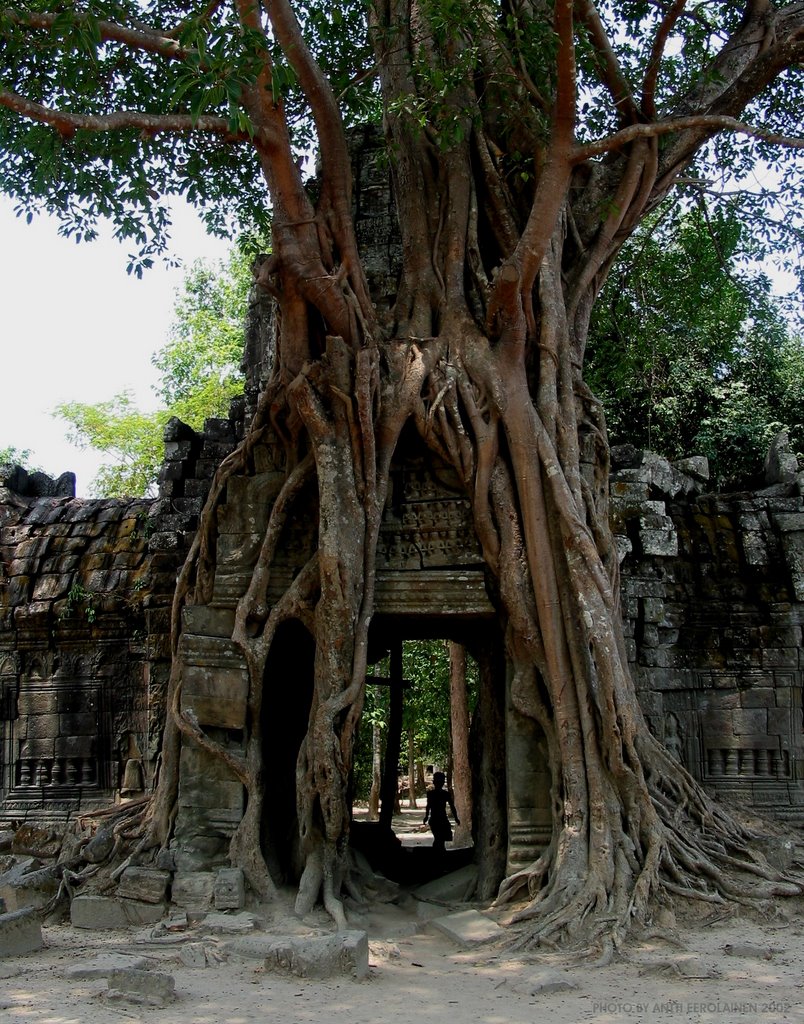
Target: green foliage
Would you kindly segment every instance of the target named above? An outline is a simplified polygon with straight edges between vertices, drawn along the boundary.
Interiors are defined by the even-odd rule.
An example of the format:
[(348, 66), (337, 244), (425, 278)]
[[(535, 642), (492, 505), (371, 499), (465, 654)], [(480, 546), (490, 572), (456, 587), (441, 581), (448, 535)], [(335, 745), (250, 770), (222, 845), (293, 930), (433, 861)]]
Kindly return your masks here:
[(153, 492), (164, 454), (163, 430), (168, 419), (175, 416), (199, 431), (207, 418), (226, 416), (231, 398), (242, 390), (241, 359), (246, 298), (251, 279), (250, 262), (244, 251), (235, 248), (226, 267), (196, 262), (188, 271), (177, 304), (169, 341), (152, 358), (162, 377), (158, 390), (162, 406), (154, 412), (141, 412), (126, 391), (104, 402), (90, 404), (73, 402), (60, 405), (54, 412), (70, 425), (69, 439), (80, 447), (96, 449), (109, 457), (91, 486), (93, 494), (109, 497), (142, 496)]
[(144, 495), (150, 492), (156, 479), (164, 452), (162, 433), (169, 414), (164, 410), (153, 413), (143, 413), (135, 405), (130, 393), (123, 392), (106, 401), (94, 404), (72, 402), (58, 405), (54, 413), (69, 424), (68, 439), (81, 448), (90, 448), (102, 452), (109, 458), (109, 462), (101, 468), (90, 488), (96, 496), (115, 497)]
[(0, 449), (0, 465), (7, 464), (14, 465), (18, 465), (29, 471), (34, 471), (38, 468), (31, 465), (31, 451), (28, 449), (20, 449), (14, 446), (7, 446)]
[(749, 482), (760, 470), (769, 442), (783, 425), (789, 428), (794, 444), (803, 445), (801, 373), (804, 357), (801, 340), (791, 336), (764, 275), (742, 269), (746, 232), (735, 213), (721, 210), (709, 215), (698, 206), (675, 222), (659, 214), (628, 243), (595, 308), (589, 341), (586, 379), (604, 401), (612, 443), (628, 442), (675, 459), (697, 453), (710, 457), (715, 480), (721, 488)]
[[(450, 758), (450, 681), (449, 646), (446, 640), (410, 640), (403, 643), (403, 678), (411, 684), (404, 690), (401, 763), (407, 763), (407, 737), (409, 730), (413, 730), (417, 759), (446, 768)], [(355, 794), (357, 799), (367, 799), (371, 784), (372, 727), (376, 721), (384, 738), (387, 734), (389, 715), (389, 687), (368, 685), (366, 689), (366, 698), (355, 750)], [(477, 690), (477, 665), (467, 656), (467, 680), (470, 714), (476, 702)], [(388, 658), (373, 668), (373, 674), (385, 676), (390, 673)]]
[(86, 590), (80, 582), (74, 581), (68, 592), (65, 604), (60, 616), (63, 619), (71, 616), (78, 607), (83, 606), (84, 615), (88, 623), (92, 624), (96, 618), (97, 612), (94, 606), (94, 596), (90, 591)]

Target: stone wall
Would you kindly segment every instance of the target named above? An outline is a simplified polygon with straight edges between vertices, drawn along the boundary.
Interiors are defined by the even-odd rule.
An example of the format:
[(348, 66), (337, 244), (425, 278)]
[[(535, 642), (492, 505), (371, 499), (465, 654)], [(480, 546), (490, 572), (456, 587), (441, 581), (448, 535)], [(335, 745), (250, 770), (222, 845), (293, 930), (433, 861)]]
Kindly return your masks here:
[(804, 504), (799, 477), (772, 483), (763, 492), (723, 495), (699, 493), (705, 485), (700, 459), (674, 467), (652, 454), (623, 450), (611, 486), (614, 521), (622, 539), (622, 601), (629, 655), (640, 698), (653, 729), (712, 794), (772, 810), (779, 816), (804, 821), (804, 745), (802, 712), (804, 593)]

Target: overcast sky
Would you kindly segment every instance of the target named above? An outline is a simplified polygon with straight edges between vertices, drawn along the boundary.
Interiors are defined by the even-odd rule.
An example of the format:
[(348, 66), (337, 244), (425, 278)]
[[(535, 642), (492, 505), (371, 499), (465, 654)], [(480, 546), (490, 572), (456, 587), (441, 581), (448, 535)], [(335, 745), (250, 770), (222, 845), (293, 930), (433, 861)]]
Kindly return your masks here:
[[(58, 222), (41, 216), (29, 224), (14, 215), (12, 201), (0, 195), (0, 448), (30, 449), (32, 462), (54, 476), (71, 469), (77, 476), (77, 493), (84, 496), (101, 460), (94, 453), (81, 451), (66, 441), (66, 423), (51, 416), (56, 404), (66, 401), (99, 402), (130, 388), (143, 408), (154, 406), (152, 386), (156, 378), (149, 358), (166, 340), (176, 292), (183, 280), (183, 270), (157, 265), (139, 280), (125, 272), (130, 245), (116, 243), (107, 229), (97, 242), (80, 244), (57, 236)], [(224, 258), (229, 245), (208, 236), (192, 209), (177, 209), (171, 251), (188, 265), (197, 257)]]

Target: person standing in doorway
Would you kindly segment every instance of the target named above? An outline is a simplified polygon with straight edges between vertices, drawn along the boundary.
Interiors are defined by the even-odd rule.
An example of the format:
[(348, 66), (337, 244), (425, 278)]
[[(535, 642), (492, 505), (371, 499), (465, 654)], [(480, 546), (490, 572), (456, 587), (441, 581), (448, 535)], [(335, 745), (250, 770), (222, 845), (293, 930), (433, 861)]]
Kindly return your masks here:
[(437, 853), (443, 853), (445, 849), (445, 843), (452, 840), (453, 834), (447, 812), (447, 805), (451, 809), (456, 825), (460, 825), (452, 793), (445, 789), (445, 776), (443, 772), (435, 772), (433, 776), (433, 788), (427, 792), (427, 801), (424, 819), (425, 824), (429, 822), (431, 831), (434, 837), (433, 848)]

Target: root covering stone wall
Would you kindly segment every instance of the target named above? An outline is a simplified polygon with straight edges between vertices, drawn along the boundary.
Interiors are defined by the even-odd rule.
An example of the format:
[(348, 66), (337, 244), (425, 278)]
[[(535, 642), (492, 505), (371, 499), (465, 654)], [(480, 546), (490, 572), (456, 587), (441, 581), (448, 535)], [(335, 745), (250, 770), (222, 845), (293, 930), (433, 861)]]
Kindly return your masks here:
[[(0, 475), (0, 816), (6, 820), (49, 820), (148, 790), (155, 774), (169, 662), (169, 606), (176, 575), (191, 541), (214, 469), (242, 434), (242, 403), (235, 403), (232, 419), (210, 421), (202, 436), (174, 420), (168, 427), (167, 457), (156, 500), (78, 500), (69, 482), (37, 482), (39, 494), (19, 493), (21, 475), (7, 468)], [(611, 507), (621, 565), (622, 608), (631, 665), (651, 728), (709, 791), (804, 822), (804, 753), (802, 708), (804, 596), (804, 509), (800, 475), (789, 474), (756, 493), (708, 495), (705, 459), (671, 465), (656, 455), (625, 448), (614, 450)], [(379, 609), (385, 616), (447, 614), (487, 618), (492, 608), (478, 571), (476, 545), (460, 494), (416, 465), (401, 473), (395, 504), (386, 517), (380, 559)], [(230, 732), (236, 743), (245, 713), (244, 668), (228, 637), (240, 581), (249, 578), (248, 516), (265, 516), (269, 470), (230, 500), (220, 540), (224, 544), (213, 606), (188, 612), (182, 651), (188, 665), (187, 699), (198, 705), (206, 726)], [(180, 793), (180, 826), (193, 835), (183, 846), (214, 846), (217, 852), (243, 812), (239, 786), (189, 748), (183, 756), (189, 768)], [(280, 560), (289, 573), (300, 555), (293, 547), (311, 542), (300, 522)]]

